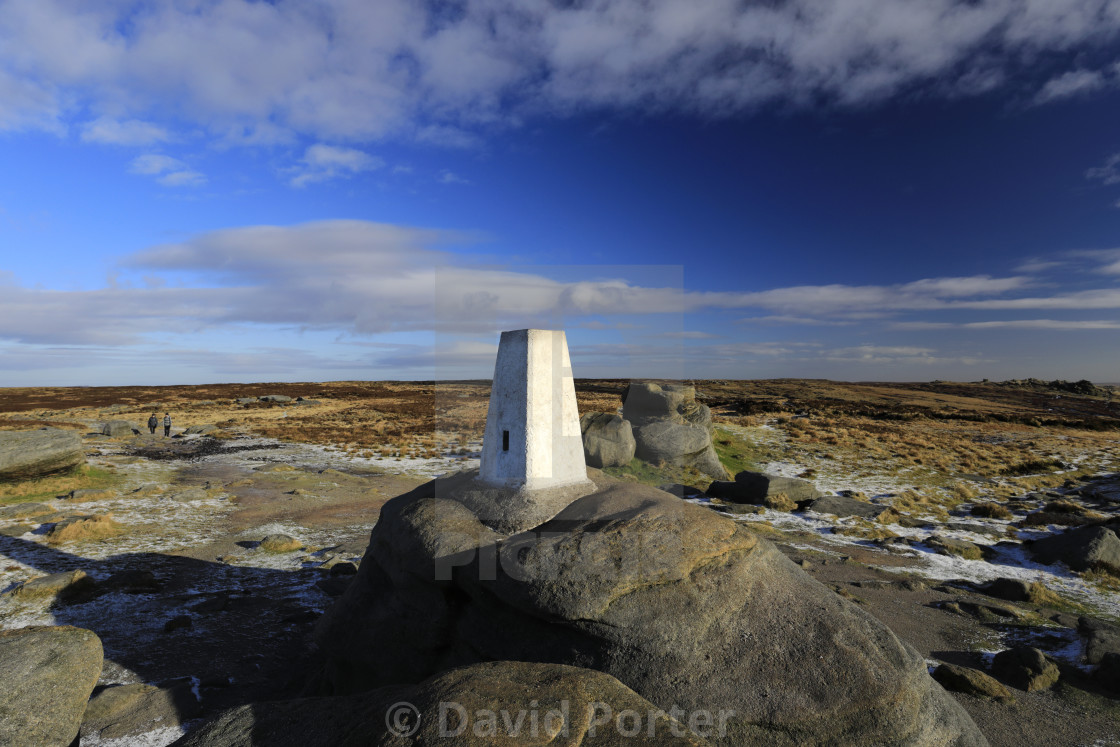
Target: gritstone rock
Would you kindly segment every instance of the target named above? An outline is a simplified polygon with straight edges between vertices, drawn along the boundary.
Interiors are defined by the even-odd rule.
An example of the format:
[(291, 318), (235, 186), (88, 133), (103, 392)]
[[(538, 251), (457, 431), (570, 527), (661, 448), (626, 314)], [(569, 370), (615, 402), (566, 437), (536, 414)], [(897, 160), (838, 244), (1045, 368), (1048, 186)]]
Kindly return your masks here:
[(162, 688), (142, 683), (118, 685), (105, 688), (91, 698), (85, 710), (81, 726), (82, 739), (108, 740), (140, 735), (158, 728), (174, 727), (200, 713), (200, 705), (193, 692), (191, 682), (187, 681), (169, 688)]
[(989, 675), (983, 672), (972, 668), (943, 663), (937, 667), (932, 676), (944, 687), (948, 690), (997, 699), (1009, 699), (1013, 696), (1006, 687)]
[(635, 453), (640, 458), (653, 464), (661, 462), (686, 467), (692, 467), (712, 477), (723, 478), (728, 476), (726, 469), (722, 466), (712, 445), (708, 431), (702, 427), (667, 421), (654, 422), (634, 428), (634, 436), (636, 443)]
[(1081, 527), (1033, 542), (1030, 548), (1034, 558), (1044, 563), (1064, 562), (1072, 569), (1082, 571), (1101, 566), (1120, 575), (1120, 539), (1113, 530), (1105, 526), (1098, 525)]
[(923, 658), (878, 621), (816, 581), (740, 523), (647, 486), (613, 481), (590, 469), (599, 487), (533, 530), (503, 537), (485, 526), (459, 502), (440, 498), (434, 483), (386, 503), (355, 580), (318, 625), (315, 635), (324, 659), (321, 691), (342, 694), (403, 682), (418, 682), (448, 668), (489, 660), (535, 661), (579, 666), (608, 673), (660, 708), (735, 710), (721, 744), (884, 743), (918, 745), (982, 745), (987, 743), (963, 709), (929, 676)]
[(102, 668), (103, 656), (101, 641), (92, 631), (68, 626), (55, 627), (32, 627), (0, 632), (0, 692), (0, 745), (69, 745), (77, 735), (88, 698), (96, 684)]
[(1038, 649), (1031, 647), (1018, 647), (997, 653), (992, 662), (992, 671), (995, 676), (1022, 690), (1031, 691), (1047, 689), (1055, 684), (1060, 676), (1059, 667)]
[(0, 431), (0, 480), (9, 481), (29, 479), (73, 468), (85, 462), (81, 438), (77, 433), (50, 428), (31, 431)]
[(584, 454), (587, 465), (596, 468), (628, 465), (634, 457), (636, 446), (631, 424), (617, 415), (608, 413), (588, 413), (580, 418), (580, 425), (583, 438)]
[(737, 474), (733, 482), (727, 481), (713, 482), (706, 491), (708, 495), (733, 503), (761, 505), (765, 503), (767, 498), (781, 494), (794, 502), (819, 498), (821, 494), (815, 488), (811, 482), (802, 479), (778, 477), (756, 472), (744, 471)]
[(122, 420), (115, 420), (105, 423), (102, 427), (101, 434), (114, 438), (127, 437), (133, 435), (133, 427), (130, 422)]
[[(226, 712), (175, 743), (175, 747), (236, 747), (259, 744), (275, 747), (305, 747), (309, 745), (395, 746), (452, 744), (467, 747), (497, 745), (562, 744), (577, 747), (613, 747), (632, 744), (654, 744), (675, 747), (710, 744), (609, 675), (587, 669), (543, 663), (496, 661), (456, 669), (431, 678), (417, 685), (396, 685), (345, 697), (321, 697), (246, 705)], [(716, 717), (699, 731), (717, 732)], [(641, 726), (636, 732), (631, 714), (638, 714)], [(390, 724), (407, 735), (400, 736), (390, 731)]]

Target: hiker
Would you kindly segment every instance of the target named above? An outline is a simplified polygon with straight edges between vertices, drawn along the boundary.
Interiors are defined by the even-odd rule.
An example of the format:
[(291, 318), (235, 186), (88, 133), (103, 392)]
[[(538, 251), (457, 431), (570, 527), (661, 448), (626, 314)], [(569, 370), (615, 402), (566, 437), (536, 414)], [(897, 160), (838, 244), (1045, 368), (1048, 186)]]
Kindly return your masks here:
[(147, 422), (149, 428), (150, 432), (153, 436), (159, 423), (157, 415), (154, 411), (149, 418)]
[(164, 436), (166, 437), (170, 436), (170, 433), (172, 421), (170, 417), (169, 413), (165, 413), (163, 420), (164, 430)]

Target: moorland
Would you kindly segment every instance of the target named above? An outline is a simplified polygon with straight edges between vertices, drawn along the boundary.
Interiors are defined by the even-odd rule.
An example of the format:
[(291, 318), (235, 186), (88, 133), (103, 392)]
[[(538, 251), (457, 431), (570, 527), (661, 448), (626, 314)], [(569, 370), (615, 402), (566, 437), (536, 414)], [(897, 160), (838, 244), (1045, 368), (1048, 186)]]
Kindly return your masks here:
[[(233, 705), (300, 693), (313, 625), (352, 579), (384, 502), (440, 474), (477, 466), (489, 392), (487, 381), (274, 383), (160, 387), (0, 388), (0, 431), (53, 427), (81, 434), (86, 463), (64, 473), (0, 484), (0, 554), (0, 629), (64, 623), (94, 630), (104, 643), (106, 662), (96, 695), (120, 685), (154, 688), (109, 719), (87, 719), (82, 744), (138, 737), (166, 745), (206, 716)], [(740, 506), (703, 495), (711, 479), (692, 469), (635, 461), (604, 470), (618, 480), (691, 487), (685, 498), (744, 522), (824, 585), (868, 611), (926, 657), (932, 671), (943, 663), (988, 672), (995, 653), (1020, 644), (1039, 648), (1062, 674), (1045, 689), (955, 693), (992, 744), (1093, 744), (1120, 740), (1120, 700), (1098, 674), (1102, 657), (1120, 644), (1120, 567), (1099, 561), (1082, 568), (1034, 556), (1031, 543), (1084, 527), (1114, 525), (1120, 511), (1120, 387), (1027, 379), (1005, 382), (848, 383), (819, 380), (695, 380), (697, 400), (712, 409), (714, 447), (730, 474), (753, 471), (810, 481), (821, 493), (841, 495), (875, 509), (842, 516), (789, 505)], [(629, 381), (576, 380), (579, 412), (616, 412)], [(17, 593), (31, 579), (79, 571), (92, 579), (73, 595)], [(144, 423), (152, 412), (173, 416), (173, 439), (149, 433)], [(129, 433), (109, 436), (102, 427), (113, 420), (130, 424)], [(1013, 581), (1024, 594), (997, 593)]]

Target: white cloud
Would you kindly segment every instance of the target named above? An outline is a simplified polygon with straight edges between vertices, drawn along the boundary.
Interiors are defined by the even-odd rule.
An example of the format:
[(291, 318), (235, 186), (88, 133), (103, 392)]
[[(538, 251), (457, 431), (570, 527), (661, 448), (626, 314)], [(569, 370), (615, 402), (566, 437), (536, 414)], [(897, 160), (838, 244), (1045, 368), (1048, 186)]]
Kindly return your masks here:
[(437, 179), (439, 183), (446, 184), (452, 184), (471, 185), (470, 181), (448, 170), (442, 170), (439, 174)]
[(666, 332), (657, 336), (669, 339), (698, 340), (713, 339), (717, 339), (719, 335), (709, 333), (697, 330), (691, 330), (687, 331)]
[[(142, 4), (134, 2), (75, 3), (68, 0), (0, 0), (0, 129), (60, 128), (68, 117), (86, 110), (118, 112), (122, 121), (179, 121), (231, 142), (284, 142), (296, 134), (323, 140), (371, 140), (392, 134), (452, 146), (470, 146), (478, 128), (516, 124), (537, 113), (593, 108), (686, 111), (715, 117), (771, 104), (858, 106), (917, 89), (943, 96), (974, 95), (1014, 81), (1033, 65), (1051, 64), (1062, 52), (1108, 47), (1120, 29), (1120, 5), (1100, 0), (807, 0), (680, 2), (676, 0), (591, 0), (579, 3), (526, 3), (515, 0), (467, 0), (448, 13), (443, 5), (399, 0), (317, 0), (265, 3), (248, 0)], [(1057, 73), (1038, 95), (1052, 100), (1095, 88), (1093, 72), (1076, 68)]]
[(134, 119), (122, 121), (106, 117), (101, 117), (84, 125), (81, 136), (82, 141), (116, 145), (139, 146), (169, 141), (171, 137), (164, 127)]
[(901, 322), (890, 325), (893, 329), (908, 330), (964, 329), (1023, 329), (1046, 330), (1101, 330), (1120, 329), (1120, 321), (1102, 320), (1067, 320), (1034, 319), (1030, 320), (1004, 320), (958, 323), (936, 322)]
[(1102, 71), (1078, 70), (1066, 72), (1048, 81), (1038, 93), (1035, 98), (1035, 104), (1042, 104), (1057, 100), (1085, 94), (1105, 87), (1110, 82)]
[(295, 175), (289, 182), (293, 187), (302, 187), (308, 184), (356, 174), (384, 167), (384, 161), (357, 149), (316, 144), (307, 148)]
[(1120, 183), (1120, 151), (1109, 157), (1102, 166), (1089, 169), (1086, 173), (1087, 178), (1100, 181), (1106, 185), (1111, 185)]
[[(177, 330), (202, 330), (251, 325), (268, 325), (362, 336), (401, 332), (490, 334), (497, 330), (563, 323), (590, 328), (645, 316), (763, 308), (782, 321), (856, 324), (857, 320), (899, 321), (916, 330), (922, 325), (897, 318), (906, 312), (955, 310), (1120, 309), (1120, 288), (1026, 295), (1028, 279), (982, 276), (925, 279), (894, 285), (864, 286), (829, 285), (779, 288), (751, 293), (685, 291), (680, 288), (635, 285), (622, 277), (564, 283), (539, 273), (478, 266), (440, 247), (470, 243), (479, 238), (471, 234), (337, 219), (291, 226), (251, 226), (214, 231), (132, 255), (123, 264), (121, 282), (97, 291), (34, 290), (11, 284), (0, 297), (0, 338), (56, 344), (132, 344), (146, 336)], [(177, 159), (149, 153), (133, 162), (137, 172), (164, 178), (188, 172)], [(1054, 321), (1055, 329), (1104, 328), (1099, 320)], [(679, 334), (680, 339), (705, 339), (710, 335), (702, 329)], [(713, 347), (730, 355), (746, 352), (732, 344)], [(749, 351), (791, 350), (789, 342)], [(1016, 324), (1042, 328), (1038, 320)]]
[(207, 179), (204, 175), (191, 169), (183, 162), (172, 157), (160, 154), (142, 154), (131, 161), (129, 169), (130, 173), (157, 177), (157, 181), (166, 186), (176, 187), (183, 186), (200, 186), (206, 183)]

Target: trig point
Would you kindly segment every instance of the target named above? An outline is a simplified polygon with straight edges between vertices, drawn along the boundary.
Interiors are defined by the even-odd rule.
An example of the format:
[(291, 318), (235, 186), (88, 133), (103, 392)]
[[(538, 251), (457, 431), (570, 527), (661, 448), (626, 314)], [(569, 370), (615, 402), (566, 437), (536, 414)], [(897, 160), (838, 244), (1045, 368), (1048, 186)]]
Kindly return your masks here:
[(569, 353), (564, 330), (525, 329), (502, 332), (498, 350), (484, 436), (479, 479), (486, 484), (529, 491), (584, 483), (588, 481)]

